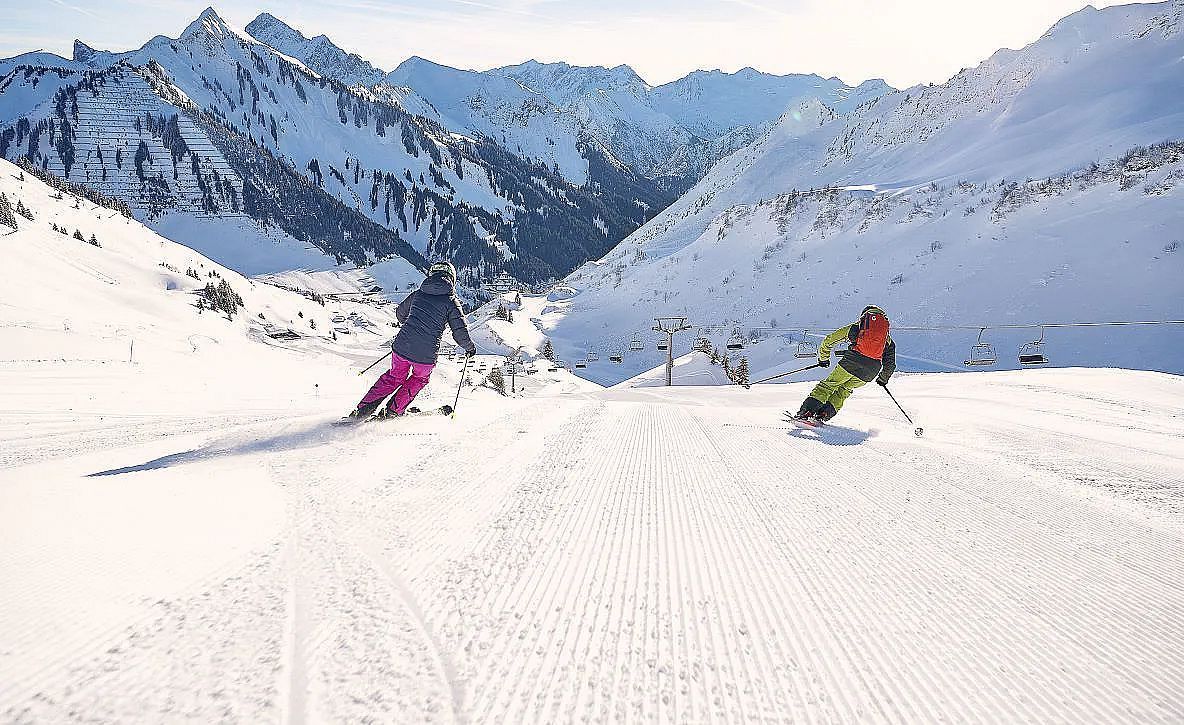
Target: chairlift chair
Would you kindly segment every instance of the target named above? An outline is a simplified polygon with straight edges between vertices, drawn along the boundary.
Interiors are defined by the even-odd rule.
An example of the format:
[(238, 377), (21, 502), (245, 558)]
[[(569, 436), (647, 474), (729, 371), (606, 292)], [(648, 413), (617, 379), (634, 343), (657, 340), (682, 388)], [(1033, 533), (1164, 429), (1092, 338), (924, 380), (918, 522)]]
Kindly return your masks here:
[(587, 362), (595, 362), (599, 360), (598, 353), (594, 352), (587, 352), (586, 358)]
[(732, 335), (726, 345), (726, 349), (731, 350), (742, 350), (745, 346), (743, 337), (737, 332)]
[(1040, 365), (1048, 363), (1048, 359), (1043, 351), (1044, 343), (1043, 339), (1044, 335), (1044, 328), (1040, 327), (1040, 336), (1037, 340), (1025, 343), (1020, 346), (1018, 355), (1019, 363), (1023, 366)]
[(584, 369), (587, 367), (586, 362), (582, 361), (577, 361), (575, 364), (575, 368), (578, 369)]
[(613, 363), (619, 364), (623, 362), (623, 357), (620, 355), (611, 355), (609, 360)]
[(800, 359), (815, 358), (818, 356), (818, 349), (817, 344), (814, 340), (808, 339), (808, 330), (803, 330), (802, 338), (798, 342), (793, 356)]
[(969, 358), (964, 361), (964, 365), (972, 367), (985, 366), (990, 366), (996, 364), (998, 359), (995, 349), (992, 344), (982, 340), (982, 335), (986, 328), (980, 328), (977, 341), (972, 347)]
[(642, 341), (639, 336), (635, 335), (631, 341), (629, 347), (630, 351), (640, 351), (644, 350), (644, 346)]
[(667, 351), (669, 348), (668, 341), (660, 339), (657, 343), (657, 351)]

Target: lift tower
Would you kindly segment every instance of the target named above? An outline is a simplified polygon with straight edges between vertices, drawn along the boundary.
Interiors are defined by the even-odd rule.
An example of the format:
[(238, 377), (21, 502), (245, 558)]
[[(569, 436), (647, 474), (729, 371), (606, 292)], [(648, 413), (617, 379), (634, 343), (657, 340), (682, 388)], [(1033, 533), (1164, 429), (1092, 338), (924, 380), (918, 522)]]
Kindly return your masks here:
[(663, 333), (668, 336), (666, 350), (667, 354), (666, 375), (666, 386), (672, 386), (673, 354), (673, 338), (674, 334), (690, 329), (686, 317), (657, 317), (655, 325), (652, 329), (656, 332)]

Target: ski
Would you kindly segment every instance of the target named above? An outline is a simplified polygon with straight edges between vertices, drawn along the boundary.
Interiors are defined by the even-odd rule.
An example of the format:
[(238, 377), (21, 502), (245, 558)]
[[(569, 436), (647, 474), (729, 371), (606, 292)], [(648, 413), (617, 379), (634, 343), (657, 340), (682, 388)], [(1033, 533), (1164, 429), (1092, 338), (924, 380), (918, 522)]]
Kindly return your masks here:
[(381, 414), (373, 416), (369, 421), (376, 422), (395, 420), (403, 418), (442, 415), (447, 416), (452, 414), (453, 410), (453, 406), (445, 404), (439, 407), (424, 410), (417, 407), (410, 407), (401, 417), (385, 411)]
[(437, 408), (422, 410), (416, 407), (409, 408), (401, 417), (391, 414), (383, 410), (367, 418), (356, 418), (347, 415), (332, 424), (336, 426), (349, 426), (394, 420), (402, 418), (441, 415), (447, 416), (452, 414), (453, 410), (452, 406), (446, 404)]
[(785, 410), (783, 420), (802, 429), (815, 430), (822, 428), (826, 424), (814, 418), (799, 418), (793, 413)]

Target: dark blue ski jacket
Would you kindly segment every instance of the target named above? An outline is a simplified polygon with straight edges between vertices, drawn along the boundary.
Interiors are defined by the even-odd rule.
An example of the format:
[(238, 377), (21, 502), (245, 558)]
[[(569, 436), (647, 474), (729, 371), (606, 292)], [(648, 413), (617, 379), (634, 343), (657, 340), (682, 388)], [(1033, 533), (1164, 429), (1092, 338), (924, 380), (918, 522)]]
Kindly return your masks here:
[(402, 326), (392, 344), (395, 353), (410, 361), (423, 364), (436, 364), (444, 328), (448, 326), (456, 343), (473, 355), (476, 349), (468, 331), (459, 302), (455, 297), (453, 285), (441, 273), (429, 277), (397, 307), (396, 316)]

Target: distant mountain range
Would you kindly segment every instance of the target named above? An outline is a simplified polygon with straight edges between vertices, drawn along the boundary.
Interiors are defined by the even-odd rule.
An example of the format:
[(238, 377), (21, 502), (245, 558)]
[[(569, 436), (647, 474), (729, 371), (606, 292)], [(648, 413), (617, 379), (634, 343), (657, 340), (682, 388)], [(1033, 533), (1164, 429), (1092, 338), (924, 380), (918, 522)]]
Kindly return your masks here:
[(752, 71), (696, 73), (666, 86), (650, 87), (626, 66), (609, 69), (533, 63), (484, 72), (458, 70), (413, 57), (388, 74), (321, 35), (310, 39), (268, 13), (258, 16), (241, 34), (208, 8), (175, 39), (159, 35), (134, 52), (110, 53), (77, 41), (71, 60), (38, 51), (0, 62), (0, 157), (25, 157), (47, 170), (126, 201), (138, 216), (160, 232), (247, 273), (338, 264), (365, 267), (392, 287), (404, 284), (427, 259), (445, 256), (459, 263), (465, 283), (474, 287), (504, 271), (530, 285), (557, 279), (588, 260), (600, 257), (700, 179), (715, 162), (761, 136), (788, 105), (810, 97), (842, 113), (891, 89), (876, 80), (854, 88), (815, 76), (773, 76)]
[(714, 162), (751, 142), (792, 104), (814, 97), (842, 114), (893, 89), (881, 80), (870, 80), (853, 89), (835, 78), (798, 74), (778, 76), (746, 68), (734, 74), (704, 70), (653, 88), (627, 65), (605, 68), (532, 61), (482, 72), (456, 69), (413, 56), (387, 75), (337, 46), (323, 35), (311, 40), (266, 12), (245, 27), (254, 38), (305, 63), (310, 69), (353, 85), (376, 88), (412, 112), (426, 116), (451, 129), (492, 136), (513, 152), (557, 164), (568, 180), (582, 184), (586, 171), (574, 150), (581, 138), (593, 137), (638, 173), (664, 181), (668, 188), (682, 190), (702, 176)]

